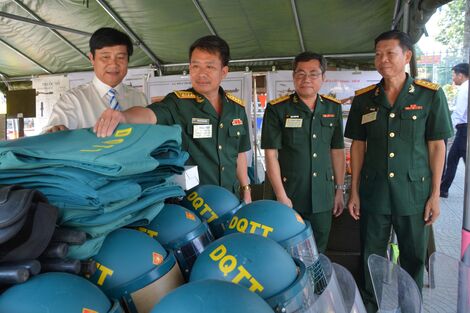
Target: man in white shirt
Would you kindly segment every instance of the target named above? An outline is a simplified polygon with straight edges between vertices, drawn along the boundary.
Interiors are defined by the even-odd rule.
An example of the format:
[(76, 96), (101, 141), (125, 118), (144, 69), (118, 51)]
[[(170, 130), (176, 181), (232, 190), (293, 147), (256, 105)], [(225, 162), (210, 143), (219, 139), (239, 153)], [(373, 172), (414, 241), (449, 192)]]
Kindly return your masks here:
[(105, 110), (110, 107), (116, 110), (125, 110), (133, 106), (147, 106), (147, 99), (143, 93), (132, 87), (123, 84), (122, 81), (127, 73), (129, 57), (133, 54), (133, 46), (129, 37), (124, 33), (112, 28), (99, 28), (91, 37), (89, 42), (90, 50), (89, 57), (94, 69), (94, 76), (91, 82), (72, 89), (63, 94), (54, 106), (47, 125), (44, 129), (48, 132), (91, 127)]
[(452, 122), (457, 131), (454, 140), (447, 157), (447, 165), (440, 186), (440, 197), (447, 198), (448, 196), (448, 191), (454, 179), (460, 158), (463, 158), (464, 162), (466, 161), (467, 129), (467, 118), (469, 78), (469, 63), (461, 63), (456, 65), (452, 69), (452, 78), (454, 83), (458, 86), (460, 86), (457, 95), (455, 109), (452, 114)]

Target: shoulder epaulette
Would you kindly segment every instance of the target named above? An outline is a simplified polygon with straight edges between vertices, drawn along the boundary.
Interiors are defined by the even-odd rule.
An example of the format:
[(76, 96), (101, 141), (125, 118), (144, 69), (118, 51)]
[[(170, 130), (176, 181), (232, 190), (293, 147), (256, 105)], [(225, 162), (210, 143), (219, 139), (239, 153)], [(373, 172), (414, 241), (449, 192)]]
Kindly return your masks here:
[(374, 84), (369, 86), (355, 91), (355, 96), (358, 96), (370, 91), (376, 88), (376, 85)]
[(178, 98), (183, 99), (195, 99), (196, 97), (196, 95), (191, 91), (184, 90), (180, 90), (178, 91), (174, 91), (174, 93)]
[(245, 105), (243, 100), (237, 97), (232, 94), (228, 93), (226, 93), (227, 98), (244, 107)]
[(289, 99), (290, 97), (290, 95), (286, 95), (279, 97), (273, 100), (269, 101), (270, 104), (273, 105), (277, 104)]
[(338, 104), (341, 104), (341, 101), (334, 97), (333, 96), (325, 95), (322, 94), (321, 97), (329, 100)]
[(417, 79), (413, 81), (415, 82), (414, 83), (419, 86), (432, 90), (437, 91), (439, 88), (440, 87), (439, 84), (434, 83), (426, 81), (427, 80), (421, 80)]

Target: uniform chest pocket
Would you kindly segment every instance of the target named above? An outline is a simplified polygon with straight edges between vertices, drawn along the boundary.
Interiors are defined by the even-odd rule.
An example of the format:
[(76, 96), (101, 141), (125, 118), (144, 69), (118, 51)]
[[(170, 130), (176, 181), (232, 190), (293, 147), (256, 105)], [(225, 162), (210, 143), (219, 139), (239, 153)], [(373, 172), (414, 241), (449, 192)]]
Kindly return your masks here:
[(232, 154), (238, 154), (239, 150), (240, 143), (242, 136), (246, 135), (246, 131), (243, 125), (233, 125), (228, 127), (228, 144), (226, 145), (226, 149)]
[(413, 142), (420, 139), (420, 138), (424, 138), (426, 119), (426, 112), (423, 110), (404, 110), (400, 112), (400, 137), (405, 141), (409, 142)]
[(338, 119), (335, 117), (322, 117), (320, 118), (321, 126), (321, 137), (324, 142), (329, 143), (330, 143), (336, 126), (338, 125)]

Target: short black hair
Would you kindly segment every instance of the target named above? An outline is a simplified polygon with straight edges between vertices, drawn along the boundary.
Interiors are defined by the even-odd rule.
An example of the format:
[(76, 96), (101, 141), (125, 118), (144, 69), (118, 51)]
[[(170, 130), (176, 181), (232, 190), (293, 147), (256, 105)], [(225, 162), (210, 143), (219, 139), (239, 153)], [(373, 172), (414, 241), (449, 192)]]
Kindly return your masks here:
[(219, 53), (221, 61), (223, 66), (228, 66), (230, 58), (230, 50), (228, 45), (226, 41), (219, 37), (214, 35), (208, 35), (210, 36), (205, 36), (198, 39), (190, 46), (189, 53), (189, 58), (191, 61), (192, 52), (197, 48), (213, 54)]
[(413, 52), (413, 43), (410, 37), (407, 33), (397, 30), (391, 30), (382, 33), (377, 37), (375, 39), (375, 47), (377, 46), (378, 42), (385, 40), (390, 40), (395, 39), (399, 41), (399, 44), (403, 50), (404, 51), (409, 50)]
[(327, 63), (326, 58), (322, 55), (314, 52), (306, 51), (301, 53), (296, 56), (293, 62), (293, 71), (295, 72), (297, 68), (298, 63), (303, 62), (307, 62), (313, 60), (317, 60), (319, 61), (322, 74), (324, 74), (327, 68)]
[(95, 50), (98, 49), (119, 45), (125, 45), (127, 48), (128, 57), (132, 56), (133, 50), (133, 45), (130, 37), (126, 34), (116, 29), (107, 27), (103, 27), (95, 31), (92, 35), (89, 41), (90, 51), (94, 58), (95, 54)]
[(460, 63), (451, 68), (457, 74), (462, 74), (466, 76), (467, 78), (469, 75), (469, 63)]

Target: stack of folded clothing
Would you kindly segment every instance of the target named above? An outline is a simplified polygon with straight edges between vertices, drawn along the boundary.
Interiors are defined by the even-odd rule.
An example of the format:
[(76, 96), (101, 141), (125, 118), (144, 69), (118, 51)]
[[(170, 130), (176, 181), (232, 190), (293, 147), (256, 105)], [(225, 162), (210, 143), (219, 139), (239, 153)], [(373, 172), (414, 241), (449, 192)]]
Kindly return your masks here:
[(183, 189), (167, 180), (173, 175), (182, 173), (189, 154), (181, 150), (181, 129), (177, 126), (143, 125), (131, 125), (121, 124), (110, 138), (99, 138), (89, 129), (66, 131), (26, 138), (0, 144), (0, 184), (15, 184), (39, 190), (48, 198), (49, 202), (59, 209), (58, 223), (63, 226), (86, 232), (89, 238), (83, 245), (71, 247), (67, 256), (78, 259), (86, 259), (96, 254), (107, 234), (116, 229), (128, 225), (145, 225), (161, 211), (165, 199), (184, 195)]

